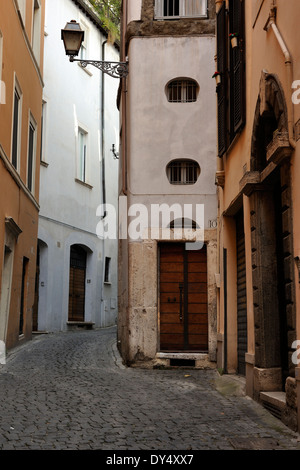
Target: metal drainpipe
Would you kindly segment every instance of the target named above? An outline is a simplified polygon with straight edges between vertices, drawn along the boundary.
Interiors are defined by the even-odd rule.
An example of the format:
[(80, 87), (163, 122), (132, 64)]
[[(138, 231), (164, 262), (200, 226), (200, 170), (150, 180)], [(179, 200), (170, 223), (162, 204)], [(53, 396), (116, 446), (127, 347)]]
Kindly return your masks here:
[[(122, 194), (127, 196), (127, 170), (126, 166), (127, 160), (127, 107), (127, 89), (124, 88), (127, 87), (127, 77), (121, 79), (123, 83), (122, 84), (121, 92), (123, 96), (122, 97), (121, 101), (122, 129), (122, 189)], [(127, 26), (128, 14), (128, 8), (127, 1), (123, 1), (123, 13), (122, 36), (123, 34), (122, 43), (122, 55), (121, 60), (124, 61), (126, 55), (125, 34)]]
[[(101, 140), (102, 162), (102, 195), (104, 211), (103, 215), (101, 217), (102, 221), (106, 217), (107, 213), (105, 209), (106, 199), (105, 162), (105, 138), (104, 134), (105, 130), (104, 119), (105, 101), (104, 78), (104, 72), (102, 72), (101, 85)], [(104, 286), (104, 277), (102, 279), (101, 294), (101, 318), (100, 320), (101, 326), (105, 326), (105, 319)], [(102, 270), (103, 276), (104, 276), (105, 262), (105, 239), (103, 236), (102, 245), (102, 258), (103, 256), (102, 265), (103, 269)], [(107, 39), (102, 43), (101, 50), (101, 56), (103, 62), (105, 54), (104, 50)]]
[[(105, 126), (104, 121), (105, 99), (105, 81), (104, 72), (102, 72), (101, 89), (102, 87), (101, 94), (101, 138), (102, 160), (102, 184), (103, 200), (103, 204), (105, 208), (106, 200), (106, 190), (105, 167)], [(105, 46), (107, 42), (107, 40), (105, 40), (102, 44), (102, 61), (106, 60), (105, 59)], [(105, 209), (102, 218), (106, 218), (107, 213)]]
[[(279, 30), (276, 24), (276, 12), (277, 8), (276, 6), (276, 2), (274, 1), (270, 11), (269, 19), (265, 27), (266, 31), (271, 27), (279, 44), (284, 56), (285, 60), (286, 72), (287, 70), (288, 85), (289, 83), (292, 91), (293, 75), (293, 66), (292, 59), (290, 54)], [(291, 96), (289, 97), (287, 105), (288, 107), (288, 125), (289, 141), (292, 148), (295, 149), (296, 147), (296, 143), (294, 139), (294, 133), (293, 129), (294, 123), (294, 110)]]
[[(220, 219), (219, 208), (218, 206), (217, 219), (217, 269), (221, 278), (221, 272), (220, 239), (220, 231), (221, 233), (220, 224)], [(226, 306), (224, 309), (224, 341), (223, 346), (224, 350), (224, 371), (227, 372), (227, 349), (226, 342), (227, 344), (226, 330), (227, 326), (226, 325), (227, 320), (226, 315)], [(217, 154), (217, 173), (222, 173), (224, 170), (223, 158), (220, 158)], [(223, 4), (223, 0), (216, 0), (216, 14)], [(221, 290), (219, 288), (219, 293), (218, 300), (219, 304), (218, 309), (220, 314)], [(215, 58), (215, 62), (217, 65), (217, 52)], [(224, 287), (225, 289), (225, 280), (223, 277)], [(224, 256), (223, 258), (223, 267), (224, 265)], [(218, 194), (220, 189), (218, 188)], [(217, 70), (217, 67), (214, 69)], [(219, 207), (219, 202), (218, 205)], [(223, 252), (224, 254), (224, 249)]]
[[(221, 172), (224, 170), (223, 159), (218, 156), (217, 157), (217, 172)], [(215, 0), (216, 8), (216, 12), (217, 14), (222, 5), (224, 0)], [(215, 62), (217, 65), (217, 50), (216, 53), (215, 58)]]

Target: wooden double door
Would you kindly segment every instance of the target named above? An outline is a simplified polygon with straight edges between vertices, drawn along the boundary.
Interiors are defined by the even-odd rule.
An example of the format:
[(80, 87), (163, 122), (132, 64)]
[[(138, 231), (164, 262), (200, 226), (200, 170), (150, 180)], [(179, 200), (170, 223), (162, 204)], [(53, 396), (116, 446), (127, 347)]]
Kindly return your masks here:
[(184, 351), (190, 351), (207, 352), (208, 348), (208, 315), (207, 292), (207, 254), (205, 245), (201, 250), (186, 250), (186, 243), (162, 243), (160, 246), (160, 277), (159, 281), (160, 293), (160, 350), (177, 352)]

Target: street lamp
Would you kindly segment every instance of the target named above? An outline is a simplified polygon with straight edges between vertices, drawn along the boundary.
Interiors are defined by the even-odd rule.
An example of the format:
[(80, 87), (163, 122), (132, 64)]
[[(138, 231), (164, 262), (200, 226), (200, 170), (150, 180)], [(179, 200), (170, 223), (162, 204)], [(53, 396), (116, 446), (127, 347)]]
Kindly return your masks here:
[(128, 62), (116, 62), (100, 61), (80, 59), (75, 59), (76, 56), (78, 56), (81, 45), (84, 39), (84, 33), (79, 24), (74, 20), (72, 20), (66, 24), (65, 28), (61, 30), (61, 39), (63, 40), (65, 49), (66, 55), (70, 57), (70, 62), (78, 61), (83, 68), (90, 64), (96, 67), (105, 73), (115, 78), (122, 78), (128, 75)]
[(74, 19), (73, 21), (68, 22), (65, 27), (62, 31), (62, 41), (63, 39), (66, 55), (73, 57), (78, 55), (81, 45), (84, 39), (85, 34), (78, 23)]

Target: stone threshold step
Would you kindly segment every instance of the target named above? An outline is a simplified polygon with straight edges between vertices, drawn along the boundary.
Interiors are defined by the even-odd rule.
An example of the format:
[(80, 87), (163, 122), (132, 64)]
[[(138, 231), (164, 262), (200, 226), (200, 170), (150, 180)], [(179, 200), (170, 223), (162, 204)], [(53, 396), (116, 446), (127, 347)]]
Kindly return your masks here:
[(68, 320), (67, 325), (73, 327), (79, 327), (94, 328), (92, 327), (96, 324), (94, 322), (76, 321), (69, 321)]
[(177, 352), (171, 353), (173, 352), (166, 353), (168, 352), (158, 352), (156, 355), (157, 358), (164, 359), (179, 359), (196, 360), (207, 359), (209, 354), (205, 353), (193, 353)]
[(280, 419), (282, 418), (282, 414), (286, 406), (286, 393), (281, 391), (271, 391), (269, 392), (260, 392), (260, 399), (264, 408), (265, 408), (272, 414), (276, 417)]

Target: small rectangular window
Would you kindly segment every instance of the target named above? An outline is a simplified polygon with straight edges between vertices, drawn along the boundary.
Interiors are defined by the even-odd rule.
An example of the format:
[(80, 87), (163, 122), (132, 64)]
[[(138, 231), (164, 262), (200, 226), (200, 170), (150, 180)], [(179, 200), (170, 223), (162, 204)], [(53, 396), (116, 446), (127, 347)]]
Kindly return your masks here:
[(18, 5), (18, 9), (22, 20), (23, 21), (23, 25), (25, 25), (26, 15), (26, 0), (17, 0)]
[(37, 62), (40, 63), (40, 59), (41, 37), (41, 9), (40, 0), (34, 0), (33, 9), (33, 25), (32, 42), (32, 46)]
[(86, 60), (88, 57), (88, 51), (89, 33), (89, 29), (86, 23), (81, 19), (80, 22), (81, 29), (84, 31), (84, 39), (81, 46), (79, 53), (79, 58), (82, 60)]
[(203, 18), (207, 17), (207, 0), (155, 0), (155, 18), (160, 19), (167, 19), (196, 17)]
[(79, 56), (81, 60), (86, 60), (87, 58), (86, 43), (83, 42), (80, 49)]
[(87, 133), (80, 129), (79, 128), (78, 137), (78, 179), (83, 182), (86, 182), (86, 178), (87, 156)]
[(33, 162), (34, 142), (34, 133), (35, 131), (32, 125), (30, 123), (29, 134), (29, 139), (28, 158), (28, 187), (30, 191), (32, 190), (33, 170)]
[(105, 259), (105, 265), (104, 282), (106, 283), (110, 283), (110, 274), (111, 262), (111, 258), (107, 257)]
[(40, 161), (45, 163), (46, 161), (46, 139), (47, 119), (47, 102), (43, 100), (42, 107), (41, 126), (41, 144), (40, 157)]
[(27, 183), (28, 189), (32, 192), (34, 192), (34, 185), (35, 177), (34, 179), (35, 169), (36, 146), (36, 125), (32, 118), (31, 117), (29, 125), (28, 146), (28, 150), (27, 173)]
[(19, 164), (20, 147), (21, 133), (21, 108), (22, 106), (21, 93), (20, 89), (16, 83), (14, 93), (13, 116), (12, 142), (12, 155), (11, 160), (14, 167), (18, 170)]

